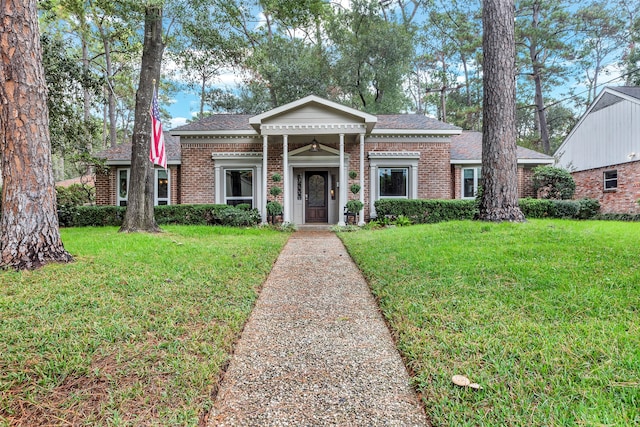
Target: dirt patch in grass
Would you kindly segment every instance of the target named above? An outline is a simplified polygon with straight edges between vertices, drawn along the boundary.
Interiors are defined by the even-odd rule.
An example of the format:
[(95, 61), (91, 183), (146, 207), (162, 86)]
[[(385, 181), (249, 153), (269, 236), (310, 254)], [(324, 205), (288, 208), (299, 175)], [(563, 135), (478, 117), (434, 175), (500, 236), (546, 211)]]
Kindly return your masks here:
[[(106, 425), (116, 421), (131, 425), (163, 425), (163, 416), (159, 414), (157, 402), (162, 402), (163, 408), (178, 408), (185, 404), (185, 398), (179, 392), (175, 394), (171, 388), (172, 381), (178, 374), (171, 372), (166, 363), (166, 359), (172, 357), (162, 350), (168, 343), (158, 339), (152, 334), (148, 334), (147, 339), (141, 342), (130, 343), (107, 355), (94, 356), (86, 375), (66, 377), (61, 384), (50, 390), (43, 390), (35, 385), (28, 391), (24, 386), (6, 391), (6, 396), (13, 395), (11, 406), (0, 412), (10, 426), (57, 425)], [(206, 425), (208, 411), (203, 409), (199, 415), (199, 425)], [(213, 388), (217, 389), (218, 377)], [(200, 402), (202, 408), (205, 402)]]

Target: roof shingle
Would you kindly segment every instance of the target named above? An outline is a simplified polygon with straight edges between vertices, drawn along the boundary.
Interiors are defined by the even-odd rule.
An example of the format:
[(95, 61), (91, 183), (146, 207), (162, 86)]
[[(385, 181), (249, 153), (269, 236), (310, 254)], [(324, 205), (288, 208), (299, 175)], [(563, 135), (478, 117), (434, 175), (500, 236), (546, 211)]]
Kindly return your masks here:
[[(128, 142), (107, 149), (95, 154), (96, 157), (106, 159), (110, 161), (130, 161), (131, 157), (132, 143)], [(179, 140), (179, 138), (172, 136), (168, 131), (164, 131), (164, 137), (165, 145), (167, 152), (167, 157), (168, 161), (181, 161), (181, 150)]]
[[(451, 140), (450, 155), (452, 161), (463, 161), (478, 160), (479, 163), (482, 158), (482, 133), (474, 131), (464, 131), (459, 135), (453, 136)], [(533, 150), (518, 146), (517, 149), (517, 155), (518, 159), (528, 159), (551, 160), (552, 157)]]

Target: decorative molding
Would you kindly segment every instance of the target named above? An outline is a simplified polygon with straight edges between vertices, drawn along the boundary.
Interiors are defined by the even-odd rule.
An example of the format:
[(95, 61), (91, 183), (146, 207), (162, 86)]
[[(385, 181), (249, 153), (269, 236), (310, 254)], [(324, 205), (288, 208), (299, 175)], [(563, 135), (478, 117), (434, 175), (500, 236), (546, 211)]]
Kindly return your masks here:
[(368, 152), (368, 159), (377, 158), (382, 158), (391, 159), (395, 158), (402, 159), (420, 159), (420, 152), (406, 151), (377, 151), (375, 152)]
[(210, 156), (214, 160), (237, 159), (248, 159), (246, 158), (255, 159), (262, 159), (263, 157), (262, 153), (254, 152), (215, 152)]
[(318, 130), (353, 130), (366, 131), (366, 125), (357, 123), (325, 123), (321, 124), (261, 124), (260, 127), (261, 131), (270, 130), (290, 131), (301, 130), (307, 130), (311, 131)]

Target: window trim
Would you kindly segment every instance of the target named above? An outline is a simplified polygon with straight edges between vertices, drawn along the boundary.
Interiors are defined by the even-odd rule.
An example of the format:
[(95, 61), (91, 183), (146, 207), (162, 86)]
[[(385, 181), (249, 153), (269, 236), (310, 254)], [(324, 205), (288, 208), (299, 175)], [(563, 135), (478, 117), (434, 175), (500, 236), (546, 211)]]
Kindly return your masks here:
[[(128, 203), (128, 198), (130, 182), (130, 168), (116, 168), (116, 183), (115, 187), (116, 195), (116, 206), (122, 206), (126, 207)], [(126, 177), (127, 187), (126, 196), (122, 198), (120, 191), (120, 180), (121, 172), (126, 172)], [(124, 205), (120, 204), (124, 201)]]
[[(606, 192), (612, 192), (617, 191), (618, 185), (619, 176), (618, 171), (617, 169), (610, 169), (612, 170), (607, 170), (603, 171), (603, 191)], [(615, 178), (607, 178), (607, 173), (615, 173)], [(609, 183), (614, 183), (615, 185), (611, 187), (607, 187), (608, 182)]]
[[(476, 198), (480, 182), (481, 172), (481, 166), (474, 166), (470, 167), (462, 167), (460, 174), (460, 198), (467, 200), (475, 199)], [(473, 192), (473, 196), (465, 196), (465, 180), (464, 171), (466, 170), (472, 170), (474, 174)]]
[(382, 198), (379, 193), (380, 189), (378, 168), (408, 168), (407, 185), (407, 199), (418, 199), (418, 191), (419, 179), (418, 175), (421, 153), (416, 151), (381, 151), (379, 152), (374, 151), (368, 152), (369, 166), (369, 187), (370, 191), (369, 200), (370, 216), (376, 217), (375, 202)]
[[(376, 185), (377, 191), (379, 198), (392, 199), (410, 199), (410, 194), (409, 190), (410, 172), (411, 168), (407, 166), (378, 166), (377, 169), (378, 172)], [(382, 195), (381, 182), (381, 171), (387, 169), (391, 171), (396, 170), (402, 170), (406, 171), (405, 178), (405, 196), (394, 196)]]
[(166, 205), (171, 205), (171, 174), (170, 169), (166, 169), (167, 177), (167, 197), (162, 199), (158, 197), (158, 173), (161, 171), (165, 171), (165, 169), (159, 168), (154, 168), (154, 206), (158, 206), (160, 201), (166, 201)]
[[(252, 208), (256, 208), (256, 169), (252, 167), (222, 167), (223, 185), (223, 203), (228, 204), (229, 199), (240, 200), (248, 200)], [(233, 196), (227, 196), (227, 171), (236, 171), (240, 172), (245, 171), (251, 171), (251, 197)]]

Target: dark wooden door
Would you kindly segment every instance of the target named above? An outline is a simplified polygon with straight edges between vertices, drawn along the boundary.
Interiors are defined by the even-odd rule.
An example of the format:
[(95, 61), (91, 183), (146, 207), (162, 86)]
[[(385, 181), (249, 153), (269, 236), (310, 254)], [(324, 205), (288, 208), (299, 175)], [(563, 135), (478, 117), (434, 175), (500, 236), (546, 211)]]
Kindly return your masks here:
[(326, 223), (328, 220), (328, 172), (307, 171), (305, 175), (305, 187), (306, 191), (305, 202), (305, 223)]

